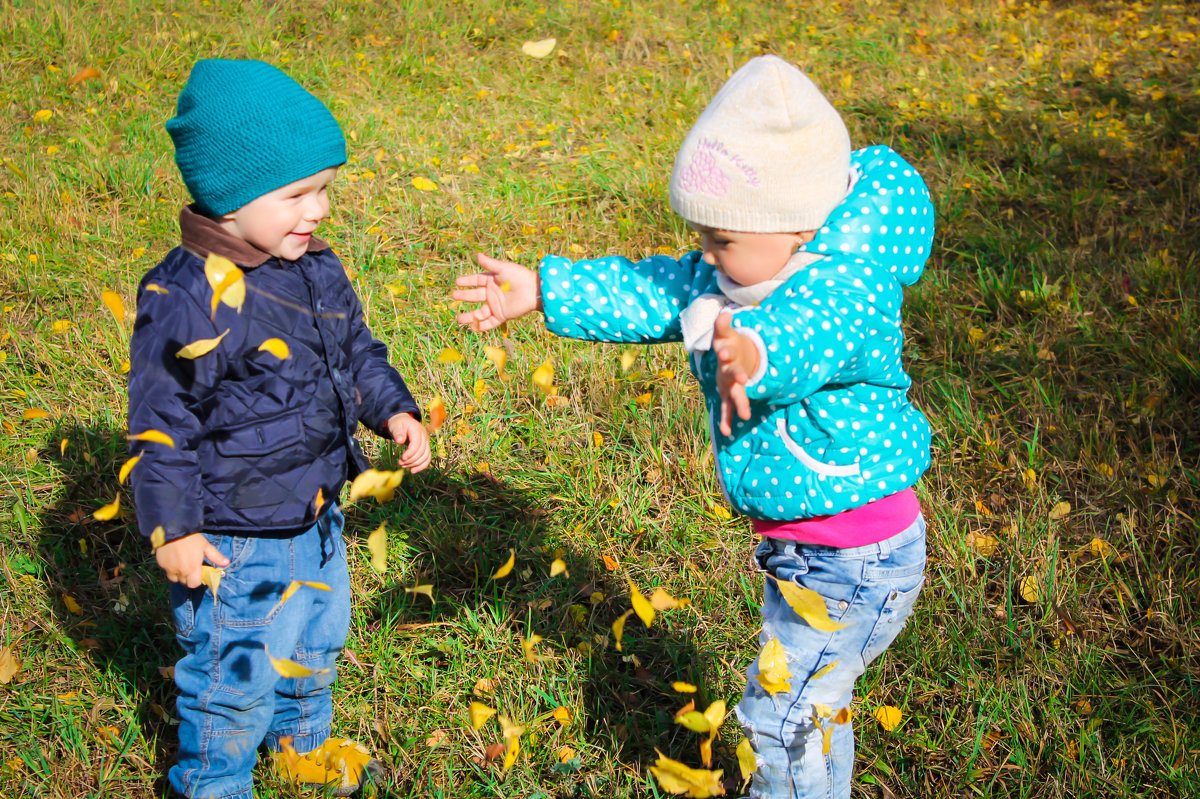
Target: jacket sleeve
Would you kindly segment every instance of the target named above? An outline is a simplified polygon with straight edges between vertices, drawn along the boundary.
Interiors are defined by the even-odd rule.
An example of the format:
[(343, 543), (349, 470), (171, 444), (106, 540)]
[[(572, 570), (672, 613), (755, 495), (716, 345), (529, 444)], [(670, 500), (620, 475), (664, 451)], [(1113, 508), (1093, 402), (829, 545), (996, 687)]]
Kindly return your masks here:
[(411, 413), (416, 419), (421, 419), (421, 411), (400, 374), (389, 362), (387, 346), (373, 336), (364, 319), (362, 305), (348, 279), (343, 277), (347, 281), (344, 290), (348, 293), (351, 312), (350, 327), (352, 360), (355, 386), (361, 398), (360, 420), (379, 436), (390, 439), (386, 426), (388, 419), (398, 413)]
[(650, 344), (682, 340), (680, 315), (694, 294), (693, 286), (698, 280), (697, 269), (701, 253), (693, 252), (678, 260), (660, 254), (635, 262), (623, 257), (607, 257), (573, 262), (560, 256), (546, 256), (539, 266), (543, 308), (547, 328), (557, 335), (583, 340)]
[[(166, 542), (200, 531), (204, 525), (202, 475), (196, 450), (204, 430), (201, 418), (197, 415), (225, 368), (225, 358), (219, 345), (208, 353), (193, 359), (177, 357), (179, 349), (197, 340), (220, 336), (205, 309), (181, 287), (168, 285), (158, 291), (141, 289), (138, 296), (136, 319), (131, 341), (128, 420), (131, 456), (140, 456), (131, 474), (138, 528), (147, 539), (161, 526)], [(157, 431), (169, 437), (172, 444), (131, 438), (148, 431)]]

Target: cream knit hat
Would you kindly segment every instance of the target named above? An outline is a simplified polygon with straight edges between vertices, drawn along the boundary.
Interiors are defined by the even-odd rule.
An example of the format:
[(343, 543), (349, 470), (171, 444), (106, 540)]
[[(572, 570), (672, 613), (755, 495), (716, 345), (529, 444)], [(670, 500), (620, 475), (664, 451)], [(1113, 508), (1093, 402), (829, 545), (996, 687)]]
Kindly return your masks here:
[(839, 114), (805, 74), (777, 56), (767, 55), (751, 59), (726, 82), (690, 130), (676, 158), (669, 188), (671, 205), (686, 221), (720, 230), (767, 233), (808, 231), (821, 227), (832, 210), (844, 199), (848, 191), (850, 146), (849, 135)]

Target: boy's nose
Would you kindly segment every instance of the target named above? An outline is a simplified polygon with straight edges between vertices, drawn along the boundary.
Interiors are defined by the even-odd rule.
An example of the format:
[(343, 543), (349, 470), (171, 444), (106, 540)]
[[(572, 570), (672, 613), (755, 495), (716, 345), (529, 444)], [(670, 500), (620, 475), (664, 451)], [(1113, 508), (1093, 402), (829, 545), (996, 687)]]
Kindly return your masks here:
[(703, 261), (711, 266), (718, 266), (717, 260), (715, 254), (711, 250), (705, 249), (702, 257)]

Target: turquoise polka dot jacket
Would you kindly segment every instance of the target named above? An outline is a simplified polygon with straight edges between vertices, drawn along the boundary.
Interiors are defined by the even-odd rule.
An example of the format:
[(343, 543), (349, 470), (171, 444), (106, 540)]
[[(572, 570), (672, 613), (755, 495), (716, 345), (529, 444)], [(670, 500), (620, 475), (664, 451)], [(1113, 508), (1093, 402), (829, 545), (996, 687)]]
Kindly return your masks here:
[[(920, 278), (934, 235), (934, 215), (927, 187), (918, 172), (887, 146), (859, 149), (851, 156), (855, 179), (847, 197), (803, 250), (824, 257), (798, 271), (760, 303), (733, 311), (733, 326), (756, 343), (760, 366), (745, 388), (751, 401), (751, 419), (734, 418), (731, 435), (721, 435), (715, 423), (720, 413), (715, 356), (710, 350), (693, 353), (690, 365), (704, 392), (720, 483), (731, 505), (747, 516), (772, 520), (792, 520), (839, 513), (913, 486), (929, 465), (930, 431), (927, 419), (907, 398), (911, 380), (902, 365), (901, 289)], [(686, 305), (706, 293), (718, 293), (714, 269), (694, 251), (678, 260), (658, 255), (636, 262), (617, 256), (571, 262), (559, 256), (546, 256), (540, 266), (542, 300), (547, 328), (560, 336), (605, 342), (654, 343), (682, 340), (680, 313)]]

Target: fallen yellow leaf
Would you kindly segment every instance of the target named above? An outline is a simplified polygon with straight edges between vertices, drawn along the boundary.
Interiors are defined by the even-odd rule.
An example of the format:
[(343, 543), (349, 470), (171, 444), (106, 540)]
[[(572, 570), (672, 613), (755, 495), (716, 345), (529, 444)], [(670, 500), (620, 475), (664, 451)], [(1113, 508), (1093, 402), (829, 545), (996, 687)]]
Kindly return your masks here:
[(0, 648), (0, 684), (6, 684), (10, 682), (15, 675), (19, 672), (21, 664), (15, 658), (9, 647), (5, 646)]
[(427, 192), (436, 190), (438, 187), (436, 183), (428, 178), (422, 176), (418, 176), (411, 179), (411, 185), (419, 191)]
[(572, 716), (571, 711), (567, 708), (563, 706), (558, 706), (552, 713), (552, 717), (562, 725), (565, 726), (570, 723)]
[(1071, 503), (1064, 501), (1062, 501), (1055, 504), (1049, 512), (1049, 518), (1052, 520), (1057, 520), (1065, 517), (1071, 512)]
[(550, 567), (550, 577), (552, 578), (560, 574), (569, 574), (565, 562), (560, 558), (555, 558)]
[(1019, 585), (1019, 591), (1022, 598), (1026, 601), (1032, 603), (1038, 603), (1042, 597), (1038, 578), (1034, 575), (1030, 575), (1023, 578)]
[(221, 341), (231, 330), (227, 329), (215, 338), (196, 340), (183, 347), (176, 352), (175, 357), (179, 358), (194, 359), (202, 356), (210, 352), (218, 346)]
[(488, 719), (496, 713), (495, 709), (476, 701), (471, 701), (469, 707), (469, 716), (471, 725), (474, 730), (478, 731)]
[(31, 407), (24, 410), (22, 414), (23, 420), (30, 421), (46, 418), (49, 416), (48, 412), (41, 408)]
[(409, 593), (418, 594), (427, 596), (433, 602), (433, 586), (430, 582), (429, 584), (418, 584), (412, 588), (406, 587), (404, 592)]
[(534, 653), (533, 649), (539, 642), (543, 640), (542, 636), (533, 633), (528, 639), (521, 637), (521, 644), (524, 656), (527, 661), (531, 663), (539, 663), (542, 658)]
[(62, 594), (63, 601), (69, 612), (74, 615), (80, 615), (82, 612), (82, 607), (74, 598), (67, 594)]
[(541, 40), (524, 42), (522, 46), (522, 52), (531, 57), (539, 59), (545, 58), (551, 54), (555, 48), (556, 44), (556, 38), (548, 38)]
[(453, 348), (444, 348), (436, 358), (436, 362), (440, 364), (446, 364), (455, 363), (463, 360), (462, 353)]
[(507, 360), (507, 353), (505, 349), (501, 347), (489, 346), (484, 346), (484, 351), (486, 359), (494, 365), (499, 375), (504, 379), (506, 379), (504, 371)]
[(898, 707), (892, 706), (880, 706), (874, 712), (874, 716), (882, 728), (886, 731), (891, 732), (898, 726), (903, 717), (902, 711)]

